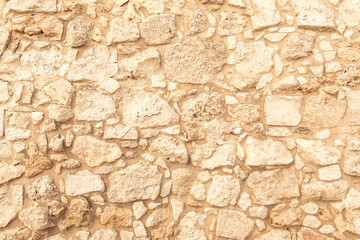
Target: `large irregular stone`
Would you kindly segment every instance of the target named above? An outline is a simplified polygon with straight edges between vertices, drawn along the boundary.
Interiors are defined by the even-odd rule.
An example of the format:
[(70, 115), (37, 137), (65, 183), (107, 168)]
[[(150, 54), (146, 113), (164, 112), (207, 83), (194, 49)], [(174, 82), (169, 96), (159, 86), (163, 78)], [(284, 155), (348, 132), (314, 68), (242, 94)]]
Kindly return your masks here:
[(225, 111), (223, 96), (215, 92), (204, 92), (198, 96), (189, 100), (185, 101), (181, 108), (182, 112), (182, 121), (183, 121), (189, 124), (197, 124), (204, 121), (209, 121), (213, 119), (217, 116), (223, 114)]
[(347, 107), (348, 119), (349, 125), (360, 125), (360, 91), (352, 91), (347, 94), (347, 98), (348, 108)]
[(101, 224), (108, 225), (116, 227), (122, 227), (120, 226), (126, 227), (130, 227), (132, 222), (133, 215), (130, 209), (124, 208), (119, 208), (111, 206), (106, 206), (104, 210), (101, 214), (100, 219)]
[(70, 82), (63, 79), (59, 79), (51, 83), (44, 87), (38, 95), (38, 103), (39, 105), (48, 103), (65, 105), (69, 105), (71, 102), (71, 100), (74, 90)]
[(307, 57), (312, 53), (314, 46), (315, 38), (311, 36), (303, 34), (294, 34), (287, 39), (282, 49), (282, 56), (288, 60), (296, 60), (302, 58)]
[(279, 24), (283, 21), (282, 20), (280, 13), (276, 6), (276, 1), (274, 0), (252, 0), (252, 6), (254, 11), (252, 16), (251, 17), (252, 25), (255, 31), (256, 30), (260, 30), (265, 28), (274, 26)]
[(3, 240), (10, 240), (14, 239), (19, 240), (26, 240), (31, 239), (32, 231), (28, 229), (28, 228), (24, 226), (19, 226), (21, 227), (15, 227), (6, 229), (6, 230), (1, 232), (0, 235), (0, 239)]
[(45, 12), (49, 13), (58, 11), (57, 10), (57, 0), (11, 0), (7, 2), (6, 7), (16, 12)]
[(172, 187), (172, 193), (178, 195), (183, 196), (187, 194), (191, 187), (194, 179), (194, 175), (190, 169), (186, 168), (177, 168), (179, 169), (175, 169), (172, 173), (173, 182)]
[(360, 20), (358, 16), (360, 15), (360, 2), (356, 0), (343, 0), (339, 8), (338, 15), (338, 20), (342, 23), (349, 27), (356, 27), (360, 25)]
[(5, 129), (5, 135), (6, 139), (13, 141), (18, 140), (23, 140), (28, 139), (32, 137), (32, 131), (29, 129), (23, 129), (15, 127), (8, 127), (6, 128)]
[(109, 52), (107, 47), (103, 45), (97, 45), (93, 48), (87, 49), (84, 54), (81, 58), (73, 62), (71, 66), (67, 75), (67, 79), (71, 81), (75, 81), (86, 80), (97, 82), (104, 82), (106, 75), (106, 71), (107, 61), (109, 57)]
[(148, 228), (154, 227), (159, 225), (161, 223), (165, 222), (169, 217), (169, 209), (167, 208), (162, 207), (154, 210), (153, 210), (146, 220), (145, 226)]
[(270, 125), (289, 126), (296, 126), (300, 123), (301, 119), (301, 115), (300, 113), (302, 105), (302, 97), (298, 96), (291, 96), (275, 95), (265, 97), (265, 102), (264, 106), (265, 110), (265, 116), (266, 124)]
[(288, 230), (278, 229), (271, 229), (269, 232), (264, 234), (260, 236), (255, 238), (254, 240), (268, 240), (272, 239), (281, 240), (292, 240), (291, 235), (291, 234)]
[(309, 228), (303, 227), (297, 232), (296, 237), (297, 235), (297, 240), (308, 240), (312, 239), (321, 240), (334, 240), (334, 238), (323, 235), (316, 232)]
[(180, 140), (174, 137), (166, 136), (167, 135), (163, 135), (158, 138), (154, 140), (150, 147), (149, 151), (156, 153), (160, 153), (165, 159), (166, 160), (175, 163), (181, 163), (185, 164), (187, 163), (189, 158), (187, 149), (184, 143)]
[(125, 203), (134, 201), (139, 200), (145, 200), (150, 199), (155, 200), (160, 192), (160, 186), (162, 175), (158, 170), (156, 166), (150, 164), (145, 162), (140, 162), (140, 163), (132, 165), (122, 170), (115, 172), (111, 173), (108, 178), (109, 180), (109, 186), (107, 191), (107, 195), (110, 202)]
[(10, 43), (11, 37), (11, 33), (4, 27), (0, 27), (0, 58), (4, 52), (7, 48), (9, 43)]
[[(356, 64), (354, 65), (350, 65), (346, 66), (346, 71), (343, 71), (340, 75), (339, 73), (339, 77), (344, 78), (346, 79), (342, 80), (349, 85), (352, 86), (352, 85), (354, 81), (356, 85), (358, 82), (359, 69), (357, 68), (358, 64), (357, 64), (360, 60), (360, 37), (356, 35), (354, 36), (357, 36), (351, 39), (345, 39), (337, 43), (338, 49), (337, 54), (340, 60), (344, 62), (345, 63)], [(354, 80), (350, 79), (348, 78), (354, 78)]]
[(291, 0), (292, 4), (294, 8), (297, 18), (297, 22), (299, 27), (304, 28), (315, 30), (332, 30), (336, 28), (335, 21), (335, 14), (334, 10), (332, 6), (328, 1), (324, 0), (301, 0), (303, 1)]
[(344, 164), (343, 169), (345, 173), (354, 176), (360, 176), (360, 139), (358, 138), (352, 137), (348, 137), (347, 141), (347, 145), (344, 152)]
[(224, 209), (220, 209), (218, 215), (216, 230), (216, 236), (234, 239), (239, 240), (245, 240), (250, 236), (254, 229), (254, 221), (250, 219), (243, 213), (239, 211), (230, 210)]
[(120, 123), (112, 125), (108, 126), (107, 126), (104, 132), (104, 136), (103, 134), (104, 139), (127, 139), (134, 140), (138, 139), (139, 136), (137, 131), (135, 128), (131, 128), (121, 123)]
[(256, 139), (256, 138), (249, 136), (246, 140), (245, 144), (246, 158), (245, 163), (250, 166), (258, 166), (281, 165), (285, 165), (289, 164), (293, 162), (293, 158), (291, 153), (286, 150), (282, 142), (269, 139), (265, 140)]
[(140, 92), (135, 95), (131, 95), (124, 98), (121, 106), (121, 110), (123, 117), (124, 122), (133, 127), (147, 128), (152, 127), (164, 126), (178, 122), (180, 117), (179, 116), (172, 107), (170, 107), (168, 103), (156, 94), (152, 93), (144, 92)]
[(66, 42), (69, 46), (74, 47), (81, 47), (87, 44), (90, 40), (90, 35), (91, 31), (93, 28), (94, 24), (85, 20), (81, 18), (76, 18), (78, 19), (69, 22), (67, 29)]
[(208, 190), (207, 198), (206, 199), (209, 204), (219, 207), (224, 207), (230, 204), (231, 205), (235, 205), (237, 201), (237, 199), (240, 193), (240, 184), (239, 180), (234, 178), (231, 176), (225, 176), (218, 175), (214, 176), (211, 184)]
[(161, 63), (160, 54), (158, 50), (154, 48), (149, 48), (147, 49), (142, 51), (138, 53), (134, 56), (129, 58), (124, 59), (119, 62), (119, 66), (120, 72), (126, 72), (130, 74), (131, 76), (136, 78), (143, 77), (149, 77), (158, 69), (159, 69)]
[(315, 96), (312, 96), (306, 100), (305, 106), (303, 114), (303, 121), (308, 124), (309, 124), (313, 127), (334, 127), (338, 125), (340, 121), (343, 117), (346, 109), (346, 100), (339, 100), (332, 96), (325, 94), (320, 94)]
[(70, 228), (73, 227), (88, 227), (92, 225), (94, 217), (93, 215), (91, 206), (87, 199), (83, 197), (76, 197), (71, 200), (64, 219), (61, 220), (58, 224), (58, 226), (61, 231), (65, 231)]
[(141, 22), (140, 27), (141, 33), (141, 37), (144, 38), (146, 44), (151, 45), (157, 45), (170, 43), (176, 35), (177, 30), (176, 26), (175, 15), (163, 14), (158, 15), (152, 15), (147, 18)]
[(47, 208), (38, 206), (33, 206), (31, 207), (22, 209), (19, 213), (19, 219), (23, 222), (25, 226), (34, 231), (38, 231), (46, 229), (54, 226), (54, 225), (51, 220), (48, 213)]
[(53, 180), (53, 179), (50, 175), (46, 175), (41, 177), (40, 177), (29, 186), (26, 189), (28, 195), (30, 199), (38, 201), (45, 200), (48, 198), (56, 196), (59, 194), (59, 191)]
[(28, 146), (28, 150), (27, 151), (28, 157), (26, 161), (26, 165), (25, 176), (28, 177), (32, 177), (42, 172), (51, 168), (53, 164), (53, 162), (48, 158), (41, 153), (38, 147), (35, 143), (31, 142)]
[(202, 39), (198, 37), (193, 37), (187, 39), (180, 43), (166, 47), (164, 51), (164, 64), (167, 78), (180, 83), (204, 84), (209, 82), (214, 77), (216, 73), (220, 71), (226, 60), (226, 50), (224, 44), (221, 42)]
[(51, 78), (55, 76), (62, 63), (62, 53), (55, 47), (51, 47), (51, 49), (49, 50), (43, 50), (39, 51), (35, 50), (30, 50), (23, 53), (20, 59), (21, 63), (24, 65), (29, 65), (34, 73), (39, 76), (45, 78)]
[(278, 203), (284, 199), (291, 198), (296, 198), (300, 196), (298, 181), (299, 181), (296, 175), (296, 172), (294, 168), (285, 168), (287, 169), (282, 169), (263, 171), (256, 171), (250, 174), (246, 182), (247, 186), (249, 186), (251, 191), (253, 195), (253, 201), (258, 204), (263, 205), (270, 205)]
[(100, 93), (94, 90), (82, 90), (77, 92), (76, 97), (76, 105), (74, 110), (76, 119), (82, 121), (80, 120), (91, 121), (97, 121), (105, 119), (109, 115), (116, 113), (116, 108), (115, 104), (113, 100), (110, 96)]
[(341, 154), (339, 150), (336, 148), (327, 146), (325, 142), (323, 141), (312, 140), (302, 139), (296, 139), (297, 147), (298, 152), (303, 160), (307, 162), (308, 162), (321, 166), (329, 165), (338, 163), (339, 159), (341, 158)]
[(206, 221), (205, 223), (206, 217), (206, 215), (194, 212), (189, 212), (185, 214), (185, 215), (180, 221), (177, 228), (178, 232), (177, 239), (182, 240), (188, 240), (192, 239), (203, 240), (207, 240), (205, 233)]
[(221, 19), (218, 25), (218, 29), (219, 35), (223, 37), (225, 36), (236, 35), (242, 32), (247, 23), (247, 21), (245, 17), (242, 13), (222, 12)]
[(73, 154), (81, 160), (85, 162), (88, 166), (92, 167), (99, 166), (105, 162), (109, 163), (114, 161), (118, 159), (122, 156), (122, 152), (119, 146), (115, 143), (109, 143), (90, 136), (80, 136), (75, 139), (71, 153)]
[(10, 143), (5, 140), (1, 140), (3, 141), (0, 141), (0, 161), (6, 160), (10, 158), (12, 154), (11, 145)]
[(65, 183), (66, 188), (65, 189), (66, 194), (70, 196), (75, 196), (82, 195), (88, 193), (100, 191), (103, 192), (105, 189), (105, 184), (99, 175), (92, 174), (89, 170), (83, 170), (85, 171), (80, 171), (74, 174), (68, 174), (66, 178)]
[(232, 143), (225, 143), (225, 144), (218, 147), (216, 149), (210, 156), (205, 156), (203, 155), (208, 153), (208, 152), (202, 148), (196, 149), (191, 159), (193, 165), (199, 167), (203, 169), (214, 169), (218, 167), (233, 166), (235, 165), (236, 157), (236, 148), (234, 144)]
[(302, 185), (301, 193), (304, 200), (321, 201), (340, 201), (345, 198), (346, 193), (349, 186), (349, 183), (345, 180), (340, 180), (333, 182), (315, 181), (305, 184)]
[(10, 88), (10, 84), (9, 83), (4, 81), (0, 81), (0, 102), (4, 102), (8, 101), (10, 97), (9, 92)]
[[(6, 199), (1, 199), (0, 202), (0, 228), (4, 228), (5, 227), (15, 218), (17, 214), (17, 210), (15, 206), (14, 206)], [(1, 236), (0, 238), (1, 240)]]
[(110, 26), (110, 30), (108, 34), (107, 35), (107, 40), (108, 44), (116, 43), (131, 42), (137, 41), (140, 37), (140, 33), (136, 23), (132, 21), (127, 20), (120, 18), (116, 18), (111, 21)]
[(12, 180), (20, 177), (25, 171), (25, 166), (19, 165), (14, 166), (12, 165), (8, 165), (8, 164), (4, 162), (0, 162), (0, 184), (6, 183)]
[(298, 207), (291, 207), (293, 206), (288, 207), (286, 203), (280, 203), (271, 209), (269, 216), (270, 224), (275, 227), (281, 227), (296, 226), (301, 225), (301, 221), (302, 213), (300, 208)]
[(51, 40), (60, 40), (63, 32), (63, 25), (62, 21), (55, 17), (50, 15), (40, 14), (25, 14), (16, 16), (12, 19), (13, 27), (15, 31), (24, 33), (30, 35), (29, 36), (42, 34), (47, 37)]
[[(241, 81), (253, 81), (256, 83), (261, 75), (268, 72), (272, 69), (273, 65), (273, 56), (274, 52), (272, 47), (266, 46), (264, 42), (260, 41), (248, 43), (244, 42), (239, 42), (236, 47), (237, 58), (236, 69), (240, 77), (236, 80)], [(237, 86), (240, 84), (236, 84), (233, 80), (232, 84)]]
[[(229, 107), (229, 113), (232, 117), (233, 121), (237, 122), (241, 125), (254, 123), (259, 121), (260, 119), (260, 106), (256, 104), (238, 104), (234, 107)], [(238, 87), (236, 83), (232, 81), (231, 83), (236, 87)]]

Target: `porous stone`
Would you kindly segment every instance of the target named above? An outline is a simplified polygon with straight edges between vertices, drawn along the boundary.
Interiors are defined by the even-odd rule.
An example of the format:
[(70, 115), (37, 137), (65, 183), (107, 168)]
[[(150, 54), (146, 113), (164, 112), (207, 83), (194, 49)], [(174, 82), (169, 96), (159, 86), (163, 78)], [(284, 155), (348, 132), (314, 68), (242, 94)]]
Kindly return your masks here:
[(132, 165), (122, 170), (115, 172), (111, 173), (108, 178), (109, 180), (109, 186), (107, 191), (107, 195), (110, 202), (119, 203), (125, 203), (140, 200), (145, 200), (150, 199), (155, 200), (160, 192), (160, 186), (162, 175), (158, 170), (156, 166), (144, 162), (140, 162), (140, 163)]
[(109, 143), (90, 136), (79, 136), (74, 140), (73, 147), (71, 150), (72, 154), (78, 157), (80, 160), (85, 162), (88, 166), (93, 167), (99, 166), (105, 162), (109, 163), (114, 161), (118, 159), (122, 156), (122, 152), (119, 146), (115, 143)]
[(234, 239), (243, 240), (250, 236), (254, 229), (254, 221), (249, 218), (243, 213), (239, 211), (230, 210), (224, 209), (220, 209), (218, 215), (218, 220), (216, 228), (216, 236)]
[(133, 22), (125, 19), (120, 18), (116, 18), (111, 21), (110, 26), (110, 30), (108, 34), (107, 35), (107, 40), (108, 44), (117, 43), (129, 42), (133, 42), (139, 39), (140, 37), (140, 33), (136, 23)]
[(19, 213), (19, 219), (23, 222), (25, 226), (34, 231), (37, 231), (46, 229), (54, 226), (53, 222), (51, 220), (47, 210), (45, 207), (35, 206), (30, 206), (32, 207), (22, 209)]
[(49, 169), (53, 166), (53, 162), (47, 157), (43, 155), (40, 151), (38, 147), (35, 143), (31, 142), (28, 147), (27, 153), (28, 157), (26, 161), (26, 165), (25, 176), (28, 177), (32, 177), (39, 174), (44, 171)]
[(149, 17), (142, 21), (140, 25), (141, 37), (144, 38), (146, 44), (151, 45), (158, 45), (163, 44), (170, 43), (176, 35), (177, 31), (175, 17), (174, 15), (164, 14), (160, 14), (158, 15), (153, 15)]
[(282, 55), (288, 60), (296, 60), (302, 58), (307, 57), (312, 53), (314, 46), (314, 41), (315, 41), (314, 37), (303, 34), (295, 34), (293, 35), (287, 39), (282, 50)]
[(88, 227), (92, 225), (94, 217), (93, 215), (91, 206), (87, 199), (83, 197), (76, 197), (71, 200), (68, 208), (65, 215), (65, 218), (61, 220), (58, 224), (58, 226), (61, 231), (65, 231), (70, 228), (73, 227)]
[(83, 170), (85, 171), (80, 171), (74, 174), (68, 174), (65, 181), (66, 189), (65, 191), (67, 195), (72, 196), (76, 196), (85, 194), (93, 192), (99, 191), (103, 192), (105, 189), (105, 184), (99, 175), (96, 175), (92, 173), (88, 170)]
[(218, 30), (219, 34), (221, 37), (233, 35), (236, 35), (242, 32), (247, 23), (247, 21), (245, 17), (242, 13), (232, 12), (222, 12), (221, 15), (221, 19), (218, 25)]
[(42, 201), (47, 199), (58, 195), (59, 191), (57, 187), (54, 182), (53, 178), (49, 175), (45, 175), (45, 176), (40, 177), (29, 186), (25, 189), (30, 199), (38, 201)]
[(252, 27), (253, 25), (254, 30), (259, 30), (277, 25), (281, 23), (282, 19), (279, 11), (276, 6), (276, 1), (274, 0), (252, 0), (253, 11), (253, 15), (251, 17)]
[(72, 47), (81, 47), (87, 44), (90, 40), (90, 35), (91, 31), (93, 28), (94, 24), (85, 20), (81, 18), (77, 18), (69, 23), (67, 29), (66, 40), (66, 44), (67, 44)]
[(282, 169), (263, 171), (256, 171), (250, 174), (246, 182), (250, 189), (253, 195), (253, 201), (258, 204), (265, 205), (271, 205), (279, 202), (286, 198), (296, 198), (300, 196), (298, 181), (296, 174), (295, 169), (291, 168)]
[(79, 120), (83, 120), (92, 121), (101, 120), (105, 119), (108, 115), (114, 114), (116, 110), (115, 104), (112, 98), (104, 94), (99, 93), (95, 91), (79, 91), (76, 96), (76, 105), (74, 110), (76, 119)]
[(178, 232), (177, 238), (180, 240), (196, 239), (201, 240), (206, 240), (208, 239), (205, 234), (206, 220), (206, 215), (194, 212), (189, 212), (181, 219), (177, 228)]
[(166, 77), (174, 81), (181, 83), (204, 84), (210, 82), (217, 72), (219, 72), (225, 63), (226, 51), (224, 44), (221, 42), (201, 39), (200, 37), (193, 37), (171, 46), (167, 46), (164, 51), (164, 65), (166, 72)]
[(215, 176), (214, 176), (211, 184), (208, 190), (208, 192), (206, 200), (209, 204), (219, 207), (224, 207), (230, 205), (235, 205), (237, 201), (237, 199), (240, 193), (240, 184), (239, 180), (234, 178), (230, 176), (223, 176), (217, 175)]
[(331, 30), (335, 29), (335, 12), (333, 6), (329, 2), (322, 0), (308, 0), (300, 1), (292, 0), (291, 2), (294, 8), (296, 16), (297, 16), (297, 20), (299, 27), (315, 30), (320, 30), (318, 31), (327, 30)]
[(103, 70), (107, 68), (106, 67), (107, 61), (109, 57), (109, 52), (107, 47), (99, 44), (94, 47), (87, 49), (84, 53), (82, 57), (72, 63), (70, 67), (67, 75), (67, 79), (71, 81), (77, 81), (86, 80), (96, 82), (101, 82), (105, 80), (106, 75), (106, 71)]
[(129, 125), (133, 127), (147, 128), (152, 127), (164, 126), (178, 122), (180, 117), (179, 116), (172, 107), (169, 106), (168, 103), (156, 94), (152, 93), (145, 92), (141, 92), (135, 95), (131, 95), (124, 98), (121, 107), (122, 112), (124, 121)]
[(177, 195), (183, 196), (187, 194), (191, 187), (194, 179), (194, 175), (189, 169), (185, 168), (178, 168), (173, 171), (172, 176), (173, 179), (172, 192)]
[(0, 201), (0, 212), (1, 216), (0, 221), (0, 228), (4, 228), (5, 227), (15, 218), (17, 214), (17, 210), (16, 207), (11, 204), (8, 200), (4, 199), (3, 199), (1, 200)]
[(29, 0), (31, 1), (25, 0), (9, 0), (6, 5), (9, 9), (14, 11), (17, 12), (41, 12), (52, 13), (57, 11), (57, 1), (55, 0)]
[(249, 136), (246, 140), (245, 145), (246, 158), (245, 163), (250, 166), (262, 166), (281, 165), (285, 165), (289, 164), (293, 162), (293, 158), (290, 152), (285, 149), (283, 143), (276, 141), (270, 139), (264, 140), (257, 139)]
[(158, 138), (154, 140), (154, 141), (151, 145), (149, 150), (155, 153), (160, 153), (165, 159), (166, 160), (175, 163), (181, 163), (185, 164), (187, 163), (189, 158), (187, 149), (184, 143), (180, 140), (174, 137), (166, 136), (167, 135), (163, 135)]
[(133, 215), (130, 209), (114, 207), (115, 206), (106, 206), (100, 217), (100, 222), (105, 225), (106, 224), (116, 227), (122, 227), (120, 226), (126, 227), (130, 227), (132, 221)]

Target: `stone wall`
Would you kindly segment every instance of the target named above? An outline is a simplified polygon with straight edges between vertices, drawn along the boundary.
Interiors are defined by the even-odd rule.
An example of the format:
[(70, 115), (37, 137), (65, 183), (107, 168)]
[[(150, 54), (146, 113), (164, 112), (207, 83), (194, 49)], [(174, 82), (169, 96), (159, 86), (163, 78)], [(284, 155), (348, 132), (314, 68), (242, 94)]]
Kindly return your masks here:
[(356, 0), (2, 0), (0, 4), (0, 171), (0, 240), (130, 240), (134, 239), (177, 240), (235, 239), (240, 240), (303, 240), (360, 239), (360, 24), (360, 1)]

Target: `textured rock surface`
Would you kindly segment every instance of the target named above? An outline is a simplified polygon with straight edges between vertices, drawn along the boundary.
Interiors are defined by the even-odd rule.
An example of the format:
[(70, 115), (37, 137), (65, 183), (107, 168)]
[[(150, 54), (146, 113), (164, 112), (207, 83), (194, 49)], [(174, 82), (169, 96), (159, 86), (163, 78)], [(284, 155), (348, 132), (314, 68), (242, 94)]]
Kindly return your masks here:
[(229, 239), (252, 240), (360, 240), (360, 89), (360, 37), (359, 28), (360, 4), (358, 0), (48, 0), (5, 0), (0, 3), (0, 240), (221, 240)]

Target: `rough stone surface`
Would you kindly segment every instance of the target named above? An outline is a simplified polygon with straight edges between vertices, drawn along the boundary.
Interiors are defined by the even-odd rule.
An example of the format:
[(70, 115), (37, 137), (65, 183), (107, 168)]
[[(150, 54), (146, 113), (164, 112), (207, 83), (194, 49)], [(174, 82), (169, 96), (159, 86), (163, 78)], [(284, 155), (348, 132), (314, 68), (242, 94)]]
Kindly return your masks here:
[(290, 96), (273, 95), (266, 97), (265, 102), (265, 116), (267, 125), (290, 126), (296, 126), (300, 123), (301, 119), (301, 115), (300, 113), (302, 105), (302, 97), (294, 96), (296, 97)]
[(310, 36), (302, 34), (295, 34), (286, 40), (284, 47), (282, 51), (282, 55), (288, 60), (295, 60), (309, 56), (312, 52), (314, 47), (314, 38)]
[(11, 0), (7, 2), (6, 6), (10, 9), (17, 12), (46, 12), (48, 13), (57, 11), (57, 1), (55, 0), (33, 0), (29, 1), (25, 0)]
[(76, 197), (71, 200), (68, 208), (65, 215), (65, 218), (59, 222), (58, 226), (61, 231), (65, 231), (70, 228), (73, 227), (85, 227), (90, 226), (92, 225), (94, 216), (93, 215), (91, 206), (87, 199), (83, 197)]
[(300, 196), (298, 181), (295, 170), (292, 168), (287, 169), (283, 169), (264, 171), (257, 171), (250, 174), (246, 182), (254, 196), (254, 202), (258, 204), (269, 205), (273, 204), (278, 203), (283, 199), (288, 198), (296, 198)]
[(184, 143), (180, 140), (176, 138), (168, 136), (163, 135), (155, 140), (154, 141), (151, 145), (150, 150), (151, 151), (155, 153), (159, 153), (163, 156), (165, 160), (176, 163), (181, 163), (185, 164), (187, 163), (189, 158), (187, 149)]
[(193, 239), (206, 240), (207, 238), (205, 234), (205, 229), (206, 225), (205, 221), (206, 219), (206, 215), (194, 212), (188, 212), (180, 221), (178, 228), (179, 233), (176, 237), (180, 240), (184, 240)]
[(26, 208), (20, 211), (18, 216), (20, 220), (24, 223), (25, 226), (34, 231), (37, 231), (46, 229), (54, 226), (54, 225), (49, 217), (47, 209), (44, 207), (39, 207), (31, 206), (33, 207)]
[(245, 163), (250, 166), (262, 166), (281, 165), (285, 165), (289, 164), (293, 162), (293, 158), (290, 152), (286, 150), (284, 146), (281, 142), (268, 139), (263, 141), (249, 136), (246, 140), (245, 144), (246, 158)]
[(175, 16), (167, 14), (162, 14), (158, 15), (154, 15), (147, 18), (140, 24), (141, 37), (144, 38), (146, 44), (151, 45), (158, 45), (163, 44), (170, 43), (175, 36), (177, 31), (176, 26)]
[(206, 199), (209, 204), (219, 207), (224, 207), (228, 205), (235, 205), (238, 197), (240, 193), (240, 181), (230, 176), (214, 176), (211, 184), (208, 190), (207, 198)]
[(168, 78), (180, 83), (204, 84), (210, 81), (214, 77), (216, 73), (220, 71), (225, 62), (226, 50), (224, 44), (220, 42), (213, 42), (209, 40), (205, 40), (195, 36), (194, 38), (188, 39), (180, 43), (165, 48), (164, 55), (164, 62), (166, 71), (166, 75)]
[(66, 194), (70, 196), (76, 196), (98, 191), (102, 191), (101, 192), (105, 190), (105, 185), (103, 181), (99, 175), (92, 174), (89, 170), (83, 170), (85, 171), (80, 171), (74, 174), (68, 174), (65, 181), (66, 189)]
[(156, 166), (143, 162), (141, 163), (135, 164), (128, 167), (123, 170), (111, 173), (109, 176), (109, 186), (107, 192), (108, 199), (112, 202), (121, 203), (125, 203), (134, 201), (139, 200), (156, 199), (160, 192), (160, 184), (162, 176), (158, 170)]
[(45, 176), (40, 177), (29, 186), (25, 189), (30, 199), (38, 201), (46, 200), (44, 199), (52, 197), (59, 195), (59, 191), (57, 187), (54, 182), (53, 178), (49, 175), (45, 175)]
[(93, 24), (92, 23), (80, 18), (70, 22), (67, 29), (66, 42), (69, 46), (74, 47), (81, 47), (85, 45), (89, 42), (90, 38), (90, 33), (93, 28)]
[(115, 143), (109, 143), (90, 136), (80, 136), (75, 139), (71, 152), (81, 160), (85, 162), (88, 166), (92, 167), (99, 166), (105, 162), (112, 162), (118, 159), (122, 156), (122, 152), (119, 146)]
[(254, 229), (254, 221), (248, 218), (244, 213), (238, 211), (223, 209), (219, 209), (218, 220), (216, 230), (216, 235), (220, 237), (230, 238), (235, 239), (243, 240), (249, 237)]
[(259, 30), (280, 24), (282, 21), (280, 13), (276, 6), (276, 1), (272, 0), (252, 0), (252, 5), (254, 10), (254, 14), (251, 17), (252, 27), (253, 25), (254, 30)]
[(144, 92), (140, 92), (134, 96), (129, 96), (124, 99), (121, 107), (124, 120), (130, 126), (143, 128), (163, 126), (170, 124), (175, 123), (179, 121), (179, 116), (172, 107), (169, 106), (168, 103), (156, 94)]
[(108, 43), (118, 43), (129, 42), (133, 42), (139, 39), (140, 37), (140, 33), (136, 23), (120, 18), (116, 18), (111, 21), (110, 26), (110, 31), (107, 36), (107, 39)]

